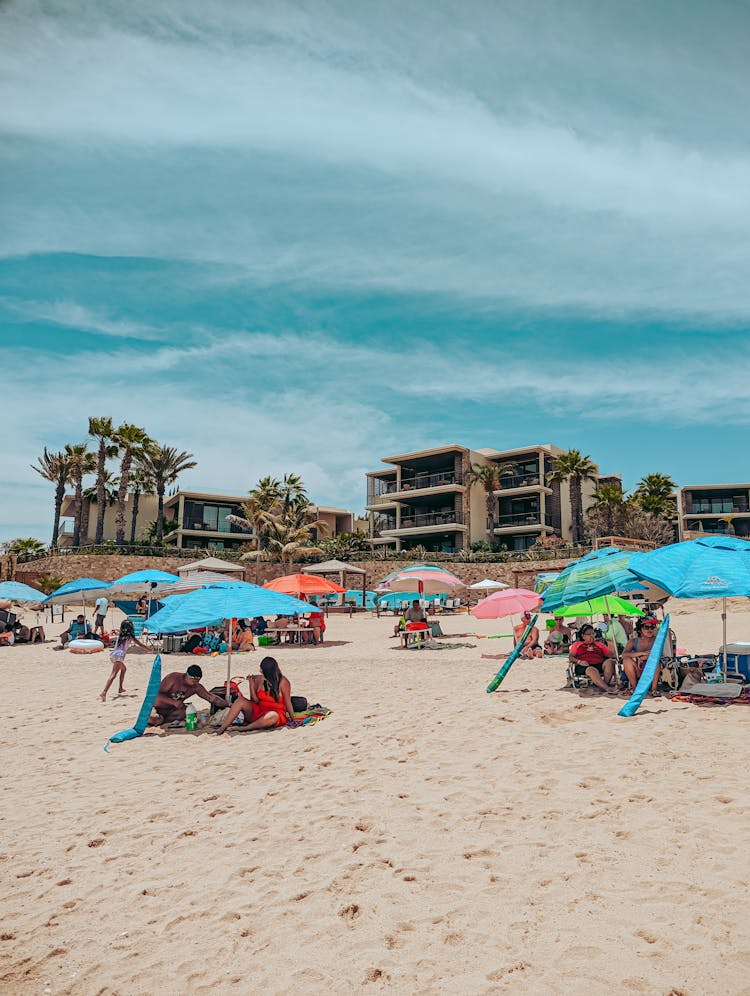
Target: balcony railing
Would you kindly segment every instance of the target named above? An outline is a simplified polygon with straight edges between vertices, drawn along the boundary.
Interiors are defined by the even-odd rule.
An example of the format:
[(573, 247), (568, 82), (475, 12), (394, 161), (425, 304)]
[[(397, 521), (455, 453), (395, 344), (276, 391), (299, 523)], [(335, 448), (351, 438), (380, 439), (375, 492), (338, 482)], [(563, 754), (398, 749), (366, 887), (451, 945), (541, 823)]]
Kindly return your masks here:
[(218, 526), (200, 521), (195, 521), (185, 517), (182, 524), (183, 531), (200, 532), (209, 532), (224, 535), (234, 534), (241, 535), (253, 535), (253, 529), (237, 525), (233, 523), (221, 522)]
[(553, 526), (552, 517), (549, 513), (542, 515), (539, 511), (533, 512), (523, 513), (512, 513), (499, 515), (495, 521), (495, 527), (522, 526), (528, 526), (532, 525), (537, 526), (544, 525)]
[(410, 528), (439, 525), (446, 525), (463, 524), (463, 519), (461, 513), (453, 511), (421, 513), (401, 517), (400, 528)]
[(712, 515), (743, 514), (748, 512), (748, 501), (743, 501), (723, 500), (699, 501), (688, 502), (686, 509), (687, 514), (704, 514)]
[[(402, 475), (400, 489), (400, 491), (433, 488), (463, 483), (462, 475), (451, 471), (408, 475)], [(398, 486), (394, 483), (392, 487), (394, 491), (398, 490)]]
[(500, 490), (504, 490), (523, 487), (537, 487), (544, 482), (540, 478), (539, 474), (521, 474), (517, 475), (505, 475), (500, 478)]

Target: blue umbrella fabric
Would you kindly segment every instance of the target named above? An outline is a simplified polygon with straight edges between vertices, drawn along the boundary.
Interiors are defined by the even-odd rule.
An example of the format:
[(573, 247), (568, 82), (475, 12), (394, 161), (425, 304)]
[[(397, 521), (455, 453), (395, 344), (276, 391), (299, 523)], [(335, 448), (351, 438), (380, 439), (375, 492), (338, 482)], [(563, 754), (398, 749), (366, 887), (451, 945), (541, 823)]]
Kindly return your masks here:
[(614, 592), (637, 590), (645, 587), (629, 568), (632, 560), (639, 554), (622, 551), (615, 547), (608, 547), (596, 550), (571, 564), (561, 572), (558, 578), (552, 580), (543, 590), (542, 612), (551, 612), (564, 606), (587, 600)]
[(187, 629), (212, 625), (218, 620), (245, 618), (260, 615), (290, 615), (310, 612), (312, 607), (309, 603), (287, 595), (244, 582), (235, 582), (201, 588), (185, 594), (171, 597), (163, 609), (149, 619), (149, 629), (154, 632), (165, 633), (183, 632)]
[(750, 597), (750, 542), (731, 536), (708, 536), (669, 545), (648, 553), (635, 553), (631, 559), (630, 568), (633, 574), (660, 587), (676, 598), (698, 598), (743, 596)]
[(625, 717), (631, 717), (635, 715), (650, 687), (656, 670), (660, 663), (669, 629), (670, 619), (668, 613), (661, 624), (655, 640), (645, 664), (639, 680), (630, 698), (619, 711), (618, 715)]
[(79, 604), (87, 598), (94, 599), (101, 594), (107, 594), (110, 587), (109, 582), (91, 578), (82, 577), (66, 583), (51, 594), (43, 601), (48, 604), (54, 603), (59, 604)]
[(46, 597), (44, 593), (30, 586), (20, 582), (14, 581), (5, 581), (0, 583), (0, 599), (5, 600), (10, 600), (18, 602), (43, 602)]
[(164, 589), (180, 580), (179, 576), (156, 569), (146, 569), (127, 574), (113, 581), (111, 585), (111, 593), (116, 594), (138, 594), (149, 589), (157, 593), (159, 589)]

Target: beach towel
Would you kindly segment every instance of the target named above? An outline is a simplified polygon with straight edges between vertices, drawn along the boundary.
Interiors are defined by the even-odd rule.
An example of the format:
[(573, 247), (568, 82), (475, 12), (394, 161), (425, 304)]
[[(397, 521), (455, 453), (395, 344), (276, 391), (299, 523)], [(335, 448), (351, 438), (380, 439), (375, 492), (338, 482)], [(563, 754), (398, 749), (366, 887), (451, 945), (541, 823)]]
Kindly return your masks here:
[(109, 743), (119, 743), (142, 736), (146, 728), (161, 682), (161, 658), (158, 654), (153, 662), (152, 669), (144, 700), (134, 726), (115, 734), (108, 739), (104, 746), (104, 751), (109, 752)]

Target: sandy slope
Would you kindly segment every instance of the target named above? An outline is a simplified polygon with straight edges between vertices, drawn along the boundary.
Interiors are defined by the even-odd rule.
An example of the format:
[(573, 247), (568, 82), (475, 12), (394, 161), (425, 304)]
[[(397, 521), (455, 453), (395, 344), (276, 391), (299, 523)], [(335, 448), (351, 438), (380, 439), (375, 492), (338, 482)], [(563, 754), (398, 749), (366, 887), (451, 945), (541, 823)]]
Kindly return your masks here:
[[(495, 696), (483, 691), (496, 665), (479, 657), (502, 642), (472, 639), (474, 647), (436, 652), (392, 650), (392, 620), (331, 618), (325, 648), (281, 648), (278, 657), (296, 692), (332, 707), (335, 715), (312, 728), (255, 735), (152, 734), (103, 754), (105, 736), (133, 722), (144, 689), (151, 658), (130, 655), (129, 696), (102, 704), (96, 699), (109, 667), (105, 656), (76, 658), (44, 647), (0, 649), (3, 680), (2, 769), (3, 907), (0, 991), (12, 993), (87, 993), (351, 991), (363, 987), (401, 992), (750, 993), (750, 861), (746, 796), (748, 706), (706, 709), (649, 699), (634, 720), (617, 719), (618, 701), (563, 690), (561, 663), (519, 662)], [(681, 602), (674, 616), (680, 642), (704, 651), (719, 643), (719, 616)], [(446, 631), (504, 632), (508, 626), (458, 616), (443, 623)], [(750, 640), (750, 612), (733, 611), (729, 637)], [(224, 675), (221, 657), (204, 662), (211, 685)], [(165, 657), (165, 671), (187, 666), (185, 657)], [(238, 674), (260, 658), (243, 657)]]

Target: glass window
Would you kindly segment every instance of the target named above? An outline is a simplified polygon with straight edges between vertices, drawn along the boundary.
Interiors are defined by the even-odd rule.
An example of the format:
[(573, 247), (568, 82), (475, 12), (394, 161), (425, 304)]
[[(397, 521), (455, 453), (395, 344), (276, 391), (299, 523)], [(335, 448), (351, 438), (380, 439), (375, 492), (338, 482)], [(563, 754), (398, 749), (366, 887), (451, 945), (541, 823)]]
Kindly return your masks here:
[(204, 505), (203, 510), (203, 522), (204, 528), (215, 531), (218, 529), (218, 510), (217, 506), (208, 505)]

